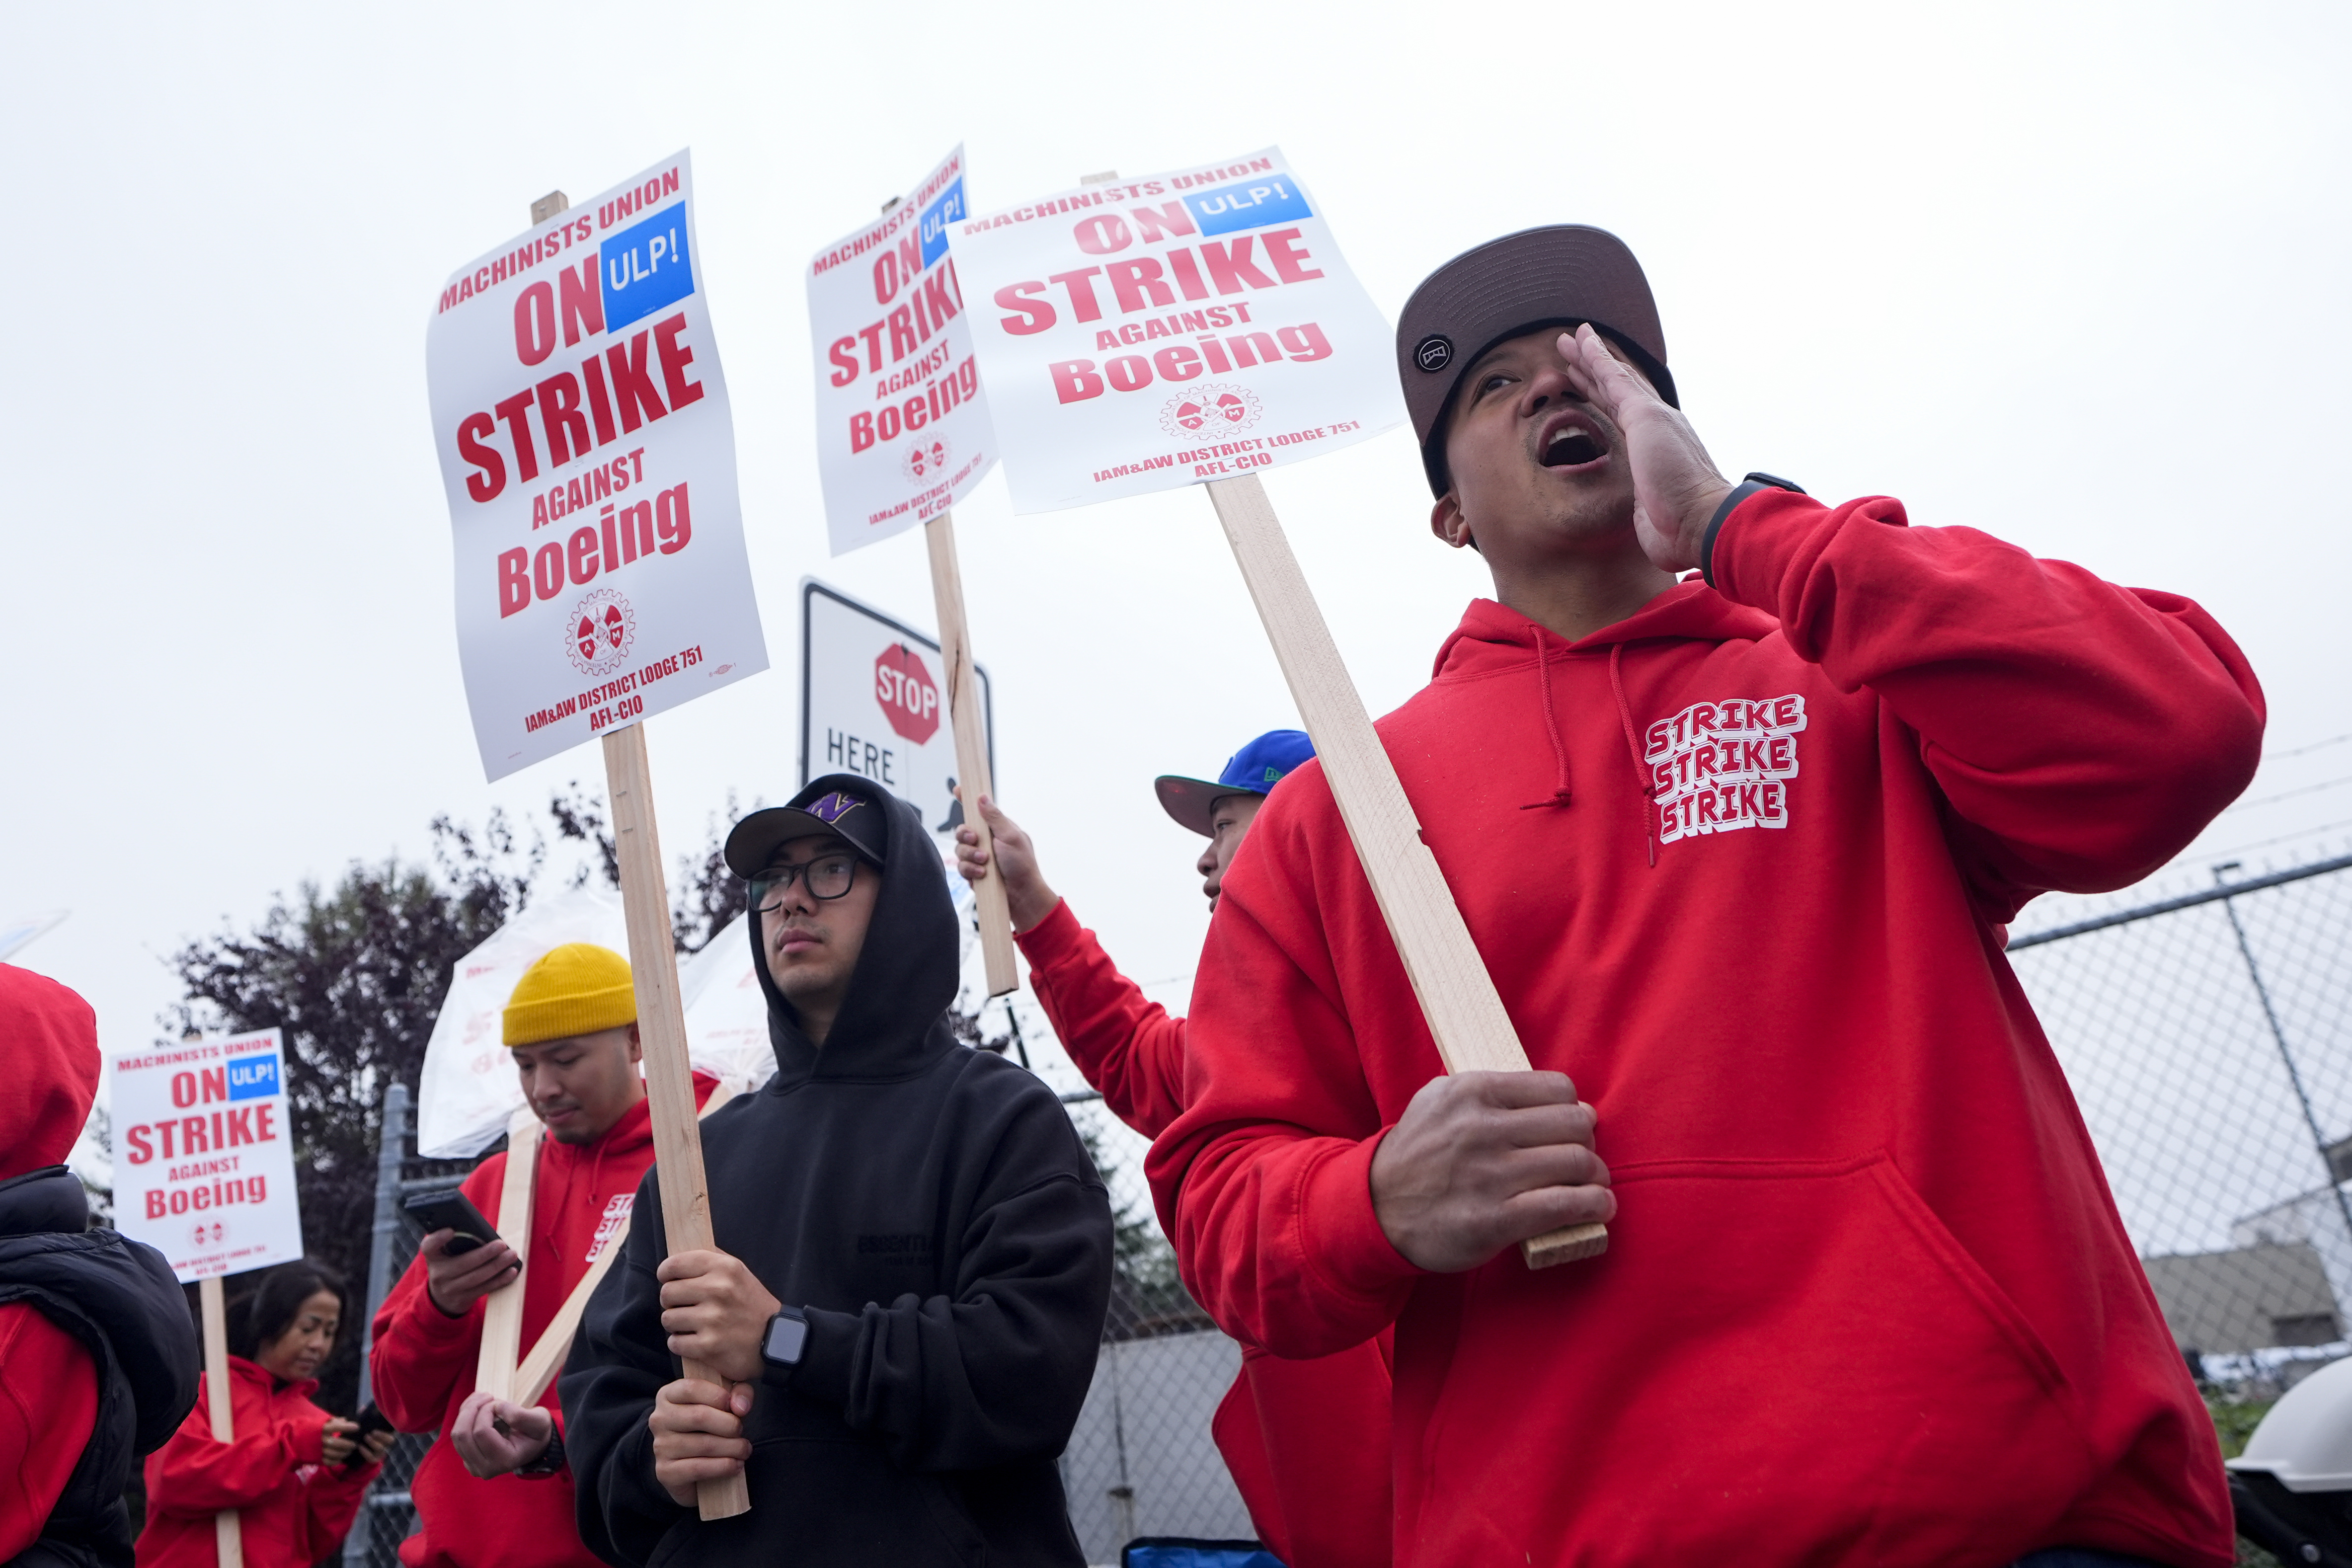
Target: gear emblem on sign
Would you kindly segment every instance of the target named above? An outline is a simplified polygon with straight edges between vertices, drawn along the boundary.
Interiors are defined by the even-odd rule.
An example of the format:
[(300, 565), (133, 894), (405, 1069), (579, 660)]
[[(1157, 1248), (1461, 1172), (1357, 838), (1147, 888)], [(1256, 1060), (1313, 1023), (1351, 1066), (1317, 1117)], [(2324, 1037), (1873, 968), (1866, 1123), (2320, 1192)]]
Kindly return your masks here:
[(565, 653), (576, 670), (586, 675), (605, 675), (619, 668), (635, 641), (635, 614), (626, 598), (613, 589), (598, 589), (583, 597), (564, 621)]
[(1225, 384), (1206, 384), (1171, 399), (1161, 409), (1160, 423), (1166, 434), (1180, 439), (1206, 438), (1247, 429), (1257, 424), (1262, 411), (1258, 397), (1246, 387)]
[(926, 484), (937, 483), (945, 477), (951, 448), (944, 439), (934, 438), (911, 442), (900, 457), (901, 471), (910, 483)]

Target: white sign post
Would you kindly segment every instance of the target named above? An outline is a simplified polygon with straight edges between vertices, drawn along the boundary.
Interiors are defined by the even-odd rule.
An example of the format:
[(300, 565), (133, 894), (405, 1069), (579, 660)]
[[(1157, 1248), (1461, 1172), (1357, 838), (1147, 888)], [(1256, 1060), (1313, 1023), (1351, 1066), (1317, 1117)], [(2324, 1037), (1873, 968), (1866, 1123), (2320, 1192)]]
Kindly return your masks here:
[[(992, 433), (971, 350), (971, 325), (948, 246), (950, 230), (966, 216), (963, 154), (960, 146), (908, 195), (885, 204), (879, 220), (827, 246), (812, 259), (807, 276), (815, 367), (818, 439), (830, 536), (835, 555), (924, 522), (940, 637), (948, 721), (966, 799), (994, 792), (971, 648), (950, 508), (980, 483), (995, 463)], [(988, 993), (1006, 994), (1019, 984), (1006, 894), (992, 864), (974, 890)], [(991, 842), (987, 824), (975, 808), (967, 818), (985, 850)]]
[[(954, 793), (959, 784), (957, 739), (947, 710), (941, 646), (911, 627), (820, 582), (804, 578), (802, 584), (802, 705), (800, 783), (826, 773), (856, 773), (915, 805), (940, 846), (945, 866), (954, 856), (953, 830), (966, 820), (965, 804)], [(992, 690), (985, 669), (975, 666), (976, 706), (982, 717), (982, 754), (992, 755)]]
[[(693, 216), (690, 159), (682, 152), (573, 210), (561, 191), (533, 203), (531, 230), (451, 276), (427, 332), (427, 365), (434, 424), (455, 530), (459, 647), (478, 744), (491, 780), (602, 734), (667, 1245), (673, 1252), (710, 1247), (712, 1230), (642, 720), (767, 668), (743, 544), (730, 414), (707, 308)], [(699, 1515), (708, 1521), (748, 1510), (748, 1487), (740, 1475), (698, 1483)], [(520, 1284), (509, 1284), (518, 1304), (496, 1315), (508, 1339), (519, 1331)], [(688, 1360), (685, 1375), (710, 1379), (709, 1368)], [(529, 1266), (525, 1235), (509, 1237)], [(502, 1346), (494, 1366), (514, 1365)]]
[[(1528, 1061), (1257, 478), (1257, 471), (1361, 440), (1403, 420), (1388, 324), (1348, 271), (1317, 204), (1277, 151), (1124, 183), (1108, 174), (1056, 196), (963, 222), (952, 242), (975, 300), (975, 335), (1018, 510), (1045, 510), (1205, 481), (1447, 1069), (1527, 1070)], [(1522, 1244), (1532, 1268), (1591, 1256), (1607, 1247), (1604, 1226), (1567, 1226)]]
[[(210, 1424), (214, 1439), (227, 1443), (234, 1434), (221, 1278), (299, 1258), (304, 1253), (294, 1173), (282, 1033), (274, 1029), (226, 1037), (193, 1040), (114, 1057), (110, 1112), (117, 1229), (162, 1251), (182, 1283), (198, 1282)], [(216, 1546), (222, 1568), (236, 1568), (243, 1563), (239, 1514), (227, 1509), (216, 1513)]]

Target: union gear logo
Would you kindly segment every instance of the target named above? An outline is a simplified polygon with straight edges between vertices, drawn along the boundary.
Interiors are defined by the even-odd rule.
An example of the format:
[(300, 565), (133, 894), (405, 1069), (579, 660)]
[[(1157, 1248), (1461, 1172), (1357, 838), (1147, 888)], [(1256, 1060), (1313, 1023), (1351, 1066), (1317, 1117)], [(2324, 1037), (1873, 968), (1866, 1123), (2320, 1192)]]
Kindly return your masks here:
[(574, 668), (584, 675), (605, 675), (621, 666), (635, 640), (635, 615), (628, 600), (614, 589), (598, 589), (586, 595), (577, 605), (565, 622), (565, 652)]
[(634, 1193), (622, 1193), (612, 1196), (599, 1219), (583, 1260), (593, 1265), (611, 1243), (612, 1239), (628, 1222), (633, 1207)]
[(1171, 400), (1162, 407), (1160, 421), (1167, 435), (1180, 439), (1212, 438), (1221, 434), (1246, 430), (1258, 423), (1262, 411), (1258, 397), (1246, 387), (1225, 384), (1207, 384)]
[(1648, 727), (1643, 762), (1650, 770), (1661, 844), (1749, 827), (1785, 829), (1790, 811), (1790, 782), (1800, 773), (1796, 737), (1809, 726), (1803, 696), (1793, 693), (1771, 699), (1727, 699), (1694, 703), (1674, 716)]
[(935, 484), (945, 476), (951, 451), (950, 445), (942, 438), (911, 442), (901, 455), (899, 464), (902, 474), (911, 484)]

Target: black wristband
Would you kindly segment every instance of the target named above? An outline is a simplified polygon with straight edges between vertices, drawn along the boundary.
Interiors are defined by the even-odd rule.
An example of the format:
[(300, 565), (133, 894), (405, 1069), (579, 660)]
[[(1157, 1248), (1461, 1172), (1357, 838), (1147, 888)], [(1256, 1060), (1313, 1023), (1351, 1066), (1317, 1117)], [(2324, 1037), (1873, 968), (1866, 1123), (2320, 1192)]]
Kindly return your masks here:
[(1715, 585), (1715, 575), (1712, 569), (1712, 557), (1717, 535), (1727, 519), (1746, 500), (1765, 489), (1778, 489), (1799, 494), (1807, 494), (1801, 487), (1789, 480), (1759, 471), (1751, 471), (1743, 476), (1743, 481), (1730, 491), (1716, 510), (1702, 537), (1699, 552), (1699, 563), (1703, 578), (1710, 587)]
[(567, 1459), (561, 1427), (551, 1430), (547, 1447), (533, 1459), (519, 1467), (515, 1472), (519, 1476), (530, 1479), (542, 1479), (553, 1476), (564, 1468)]

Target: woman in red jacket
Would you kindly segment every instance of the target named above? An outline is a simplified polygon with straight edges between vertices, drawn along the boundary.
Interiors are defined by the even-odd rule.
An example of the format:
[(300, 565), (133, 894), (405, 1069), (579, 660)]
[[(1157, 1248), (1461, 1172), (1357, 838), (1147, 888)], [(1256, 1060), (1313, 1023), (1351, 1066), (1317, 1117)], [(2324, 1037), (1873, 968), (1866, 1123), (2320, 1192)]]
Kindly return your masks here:
[(337, 1551), (394, 1436), (382, 1431), (359, 1441), (355, 1423), (331, 1415), (310, 1401), (317, 1370), (332, 1350), (346, 1302), (341, 1276), (326, 1266), (305, 1258), (262, 1274), (254, 1291), (228, 1309), (233, 1437), (225, 1443), (211, 1436), (209, 1390), (201, 1387), (195, 1406), (173, 1436), (145, 1462), (148, 1521), (136, 1546), (137, 1568), (208, 1568), (217, 1561), (215, 1516), (225, 1508), (239, 1510), (246, 1568), (305, 1568)]

